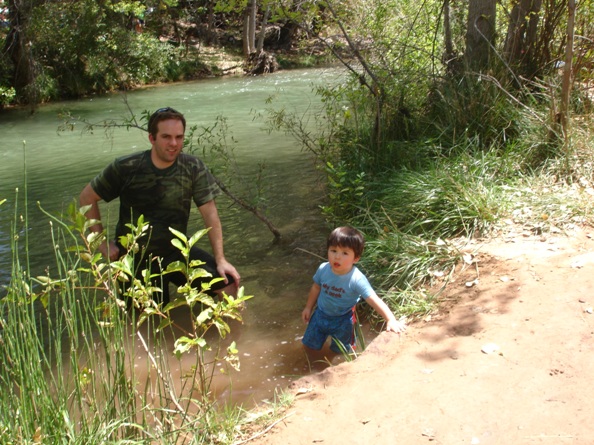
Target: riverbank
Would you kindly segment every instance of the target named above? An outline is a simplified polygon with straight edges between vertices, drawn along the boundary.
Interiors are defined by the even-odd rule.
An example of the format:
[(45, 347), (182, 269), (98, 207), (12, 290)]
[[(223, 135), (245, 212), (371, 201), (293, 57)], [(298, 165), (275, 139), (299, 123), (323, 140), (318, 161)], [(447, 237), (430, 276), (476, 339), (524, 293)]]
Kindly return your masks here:
[(594, 366), (594, 317), (592, 313), (594, 280), (594, 229), (587, 227), (570, 229), (566, 234), (535, 235), (518, 230), (496, 240), (479, 240), (469, 247), (475, 254), (473, 264), (459, 270), (441, 298), (442, 306), (433, 316), (412, 324), (403, 338), (386, 333), (381, 334), (355, 362), (342, 364), (294, 382), (288, 390), (296, 396), (296, 401), (276, 426), (249, 443), (261, 445), (324, 443), (362, 444), (485, 444), (591, 443), (590, 414), (594, 411), (589, 370)]

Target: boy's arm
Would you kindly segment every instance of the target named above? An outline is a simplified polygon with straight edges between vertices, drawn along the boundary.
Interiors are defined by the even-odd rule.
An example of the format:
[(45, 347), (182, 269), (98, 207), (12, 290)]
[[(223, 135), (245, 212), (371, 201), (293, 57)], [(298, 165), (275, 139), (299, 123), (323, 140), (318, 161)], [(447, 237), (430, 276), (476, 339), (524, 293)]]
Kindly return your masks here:
[(314, 308), (317, 302), (319, 295), (321, 289), (319, 285), (314, 282), (309, 292), (308, 297), (305, 308), (302, 312), (302, 320), (306, 323), (308, 323), (311, 317)]
[(374, 293), (364, 300), (373, 308), (373, 309), (383, 317), (386, 322), (386, 331), (391, 332), (400, 333), (407, 329), (405, 323), (397, 320), (394, 315), (384, 301), (379, 298), (375, 293)]

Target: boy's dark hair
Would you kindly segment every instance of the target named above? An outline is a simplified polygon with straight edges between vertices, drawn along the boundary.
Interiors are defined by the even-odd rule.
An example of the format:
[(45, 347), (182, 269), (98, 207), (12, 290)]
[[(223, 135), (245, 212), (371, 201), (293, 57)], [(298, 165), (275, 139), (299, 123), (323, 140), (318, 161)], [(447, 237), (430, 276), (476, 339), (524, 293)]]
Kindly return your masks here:
[(148, 123), (148, 131), (155, 139), (158, 131), (158, 123), (165, 120), (173, 119), (181, 121), (185, 132), (186, 126), (186, 122), (185, 118), (183, 114), (174, 109), (169, 107), (157, 109), (149, 118)]
[(350, 248), (354, 251), (355, 257), (361, 257), (364, 249), (365, 241), (363, 236), (357, 229), (346, 226), (340, 227), (333, 230), (328, 237), (327, 242), (327, 248), (337, 246), (345, 248)]

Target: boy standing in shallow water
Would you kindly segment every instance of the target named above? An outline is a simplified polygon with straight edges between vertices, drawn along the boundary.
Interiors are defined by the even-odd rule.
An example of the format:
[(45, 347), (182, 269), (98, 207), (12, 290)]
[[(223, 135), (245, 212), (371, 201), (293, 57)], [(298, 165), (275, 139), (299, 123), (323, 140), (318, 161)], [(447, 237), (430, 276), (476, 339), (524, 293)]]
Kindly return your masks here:
[(310, 290), (305, 308), (302, 312), (302, 319), (308, 325), (302, 341), (308, 355), (315, 355), (314, 351), (320, 351), (329, 336), (333, 338), (330, 349), (333, 353), (341, 354), (341, 345), (350, 353), (353, 344), (354, 332), (352, 312), (359, 298), (363, 298), (370, 306), (385, 319), (387, 331), (401, 334), (406, 328), (406, 324), (397, 320), (386, 304), (378, 297), (365, 276), (355, 265), (359, 260), (364, 250), (364, 238), (359, 231), (351, 227), (340, 227), (333, 230), (327, 239), (327, 249), (328, 261), (320, 265), (313, 278), (314, 282)]

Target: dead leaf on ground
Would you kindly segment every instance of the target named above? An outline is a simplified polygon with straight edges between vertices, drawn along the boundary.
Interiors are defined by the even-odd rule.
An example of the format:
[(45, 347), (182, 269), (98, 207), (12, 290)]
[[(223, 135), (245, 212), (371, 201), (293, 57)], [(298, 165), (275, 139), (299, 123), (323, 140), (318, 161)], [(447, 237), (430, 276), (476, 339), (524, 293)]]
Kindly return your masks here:
[(422, 432), (422, 436), (428, 437), (430, 438), (434, 438), (435, 436), (435, 431), (431, 428), (425, 428)]
[(473, 254), (469, 253), (465, 253), (463, 256), (463, 259), (466, 264), (473, 264), (475, 256)]
[(305, 394), (312, 391), (312, 389), (310, 388), (301, 387), (296, 391), (296, 395), (300, 395)]
[(465, 283), (465, 286), (469, 288), (479, 284), (479, 280), (478, 279), (474, 279), (476, 280), (470, 281)]
[(493, 343), (488, 343), (484, 345), (483, 345), (481, 349), (482, 352), (486, 354), (491, 354), (500, 350), (500, 348), (497, 344)]

